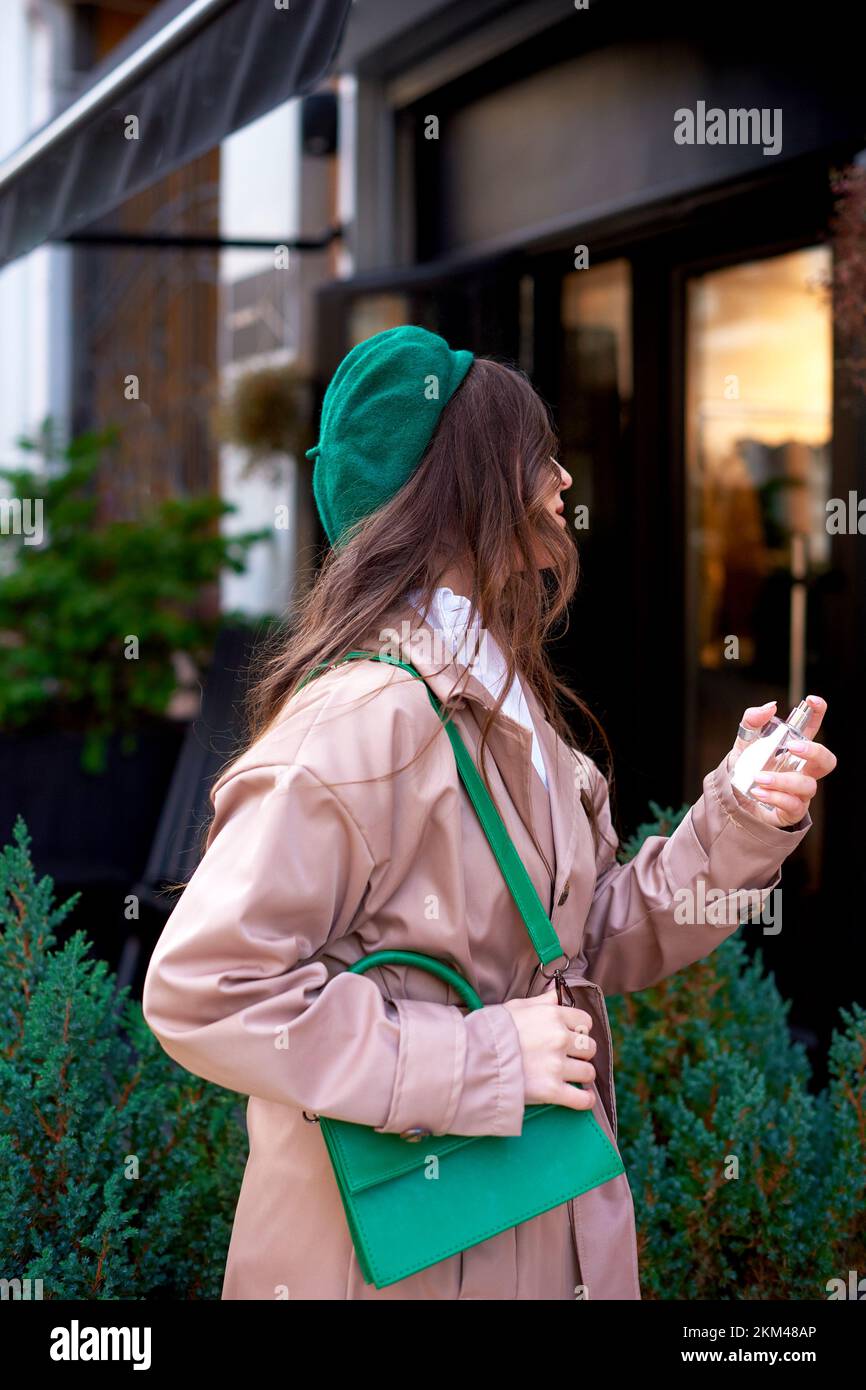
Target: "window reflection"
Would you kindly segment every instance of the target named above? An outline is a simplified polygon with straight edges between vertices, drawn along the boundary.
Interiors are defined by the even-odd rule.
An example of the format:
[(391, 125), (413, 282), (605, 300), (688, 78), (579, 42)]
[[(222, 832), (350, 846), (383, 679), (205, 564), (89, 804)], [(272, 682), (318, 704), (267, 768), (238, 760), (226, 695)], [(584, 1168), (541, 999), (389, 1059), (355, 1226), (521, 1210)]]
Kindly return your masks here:
[(354, 300), (349, 311), (349, 339), (352, 347), (380, 332), (400, 326), (411, 321), (407, 296), (391, 293), (364, 295)]
[(706, 768), (720, 757), (738, 696), (732, 695), (731, 674), (740, 681), (740, 707), (775, 697), (782, 704), (802, 698), (809, 658), (804, 583), (812, 585), (830, 560), (825, 505), (829, 495), (832, 416), (832, 333), (830, 305), (824, 289), (830, 274), (830, 249), (815, 247), (694, 277), (688, 284), (686, 449), (689, 489), (689, 569), (688, 602), (692, 717), (696, 724), (693, 748)]
[(561, 298), (562, 349), (559, 423), (561, 439), (561, 459), (575, 480), (567, 498), (572, 514), (575, 505), (587, 506), (590, 526), (608, 521), (618, 467), (618, 459), (630, 409), (632, 389), (631, 279), (629, 263), (623, 259), (568, 273), (563, 279)]

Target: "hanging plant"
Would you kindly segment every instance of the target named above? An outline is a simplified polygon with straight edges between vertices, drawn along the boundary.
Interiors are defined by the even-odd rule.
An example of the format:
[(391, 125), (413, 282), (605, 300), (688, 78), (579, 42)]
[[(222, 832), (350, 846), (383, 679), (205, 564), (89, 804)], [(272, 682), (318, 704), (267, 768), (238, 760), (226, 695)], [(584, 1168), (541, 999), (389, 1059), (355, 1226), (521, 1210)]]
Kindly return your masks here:
[(311, 383), (295, 368), (286, 364), (252, 370), (239, 377), (218, 412), (217, 430), (221, 438), (246, 449), (248, 456), (244, 474), (266, 465), (273, 467), (273, 455), (290, 453), (300, 460), (311, 443)]

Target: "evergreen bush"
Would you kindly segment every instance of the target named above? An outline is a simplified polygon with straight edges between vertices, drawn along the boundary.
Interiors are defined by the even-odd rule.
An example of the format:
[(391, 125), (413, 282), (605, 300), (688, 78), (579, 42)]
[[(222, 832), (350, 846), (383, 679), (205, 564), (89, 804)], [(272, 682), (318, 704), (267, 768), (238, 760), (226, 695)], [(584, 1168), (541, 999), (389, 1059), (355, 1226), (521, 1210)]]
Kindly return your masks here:
[[(866, 1011), (857, 1004), (841, 1012), (842, 1030), (834, 1032), (829, 1055), (830, 1085), (817, 1096), (809, 1091), (810, 1069), (804, 1047), (791, 1039), (787, 1021), (789, 1008), (764, 970), (760, 951), (748, 954), (745, 924), (706, 958), (646, 991), (607, 1000), (614, 1045), (619, 1141), (635, 1202), (642, 1294), (647, 1299), (826, 1299), (830, 1280), (848, 1281), (849, 1270), (866, 1277)], [(624, 858), (631, 857), (650, 834), (670, 834), (686, 813), (650, 804), (654, 817), (624, 844)]]
[(146, 1025), (139, 1006), (118, 990), (106, 964), (91, 958), (86, 937), (79, 930), (60, 948), (54, 934), (75, 902), (54, 906), (51, 880), (35, 878), (25, 828), (19, 818), (11, 845), (0, 852), (0, 1278), (41, 1280), (45, 1299), (218, 1299), (232, 1220), (245, 1158), (242, 1099), (197, 1079), (170, 1060)]
[[(82, 931), (58, 946), (55, 933), (74, 903), (55, 905), (51, 880), (35, 878), (26, 829), (19, 819), (12, 843), (0, 853), (0, 1279), (41, 1280), (44, 1299), (217, 1299), (246, 1152), (242, 1098), (192, 1077), (168, 1058), (104, 963), (92, 960)], [(643, 1296), (650, 1299), (825, 1299), (829, 1279), (847, 1280), (850, 1269), (866, 1275), (866, 1012), (856, 1005), (842, 1013), (843, 1027), (831, 1044), (829, 1086), (817, 1097), (808, 1091), (809, 1067), (803, 1047), (789, 1039), (785, 1003), (737, 933), (706, 959), (652, 989), (609, 1002), (615, 1045), (620, 1144), (635, 1198)], [(623, 847), (628, 855), (651, 833), (667, 833), (684, 813), (652, 807), (657, 816)]]

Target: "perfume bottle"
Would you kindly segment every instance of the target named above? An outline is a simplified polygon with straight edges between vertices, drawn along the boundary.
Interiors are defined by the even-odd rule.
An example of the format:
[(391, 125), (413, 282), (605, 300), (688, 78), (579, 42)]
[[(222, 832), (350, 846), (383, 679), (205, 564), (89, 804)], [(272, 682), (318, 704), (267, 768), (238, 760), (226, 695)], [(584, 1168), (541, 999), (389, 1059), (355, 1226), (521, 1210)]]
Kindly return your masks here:
[(751, 794), (758, 772), (799, 771), (805, 764), (805, 759), (794, 755), (788, 749), (787, 744), (790, 739), (799, 739), (812, 711), (806, 700), (800, 702), (785, 721), (774, 715), (761, 730), (760, 737), (747, 745), (736, 762), (731, 780), (734, 787), (743, 794), (757, 801)]

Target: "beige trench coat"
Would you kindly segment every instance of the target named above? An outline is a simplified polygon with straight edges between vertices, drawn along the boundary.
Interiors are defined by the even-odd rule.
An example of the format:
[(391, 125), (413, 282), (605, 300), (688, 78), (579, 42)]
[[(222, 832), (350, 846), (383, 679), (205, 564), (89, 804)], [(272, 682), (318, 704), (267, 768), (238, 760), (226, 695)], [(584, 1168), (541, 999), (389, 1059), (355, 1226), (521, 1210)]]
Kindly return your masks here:
[[(320, 1129), (301, 1112), (316, 1112), (397, 1133), (418, 1125), (436, 1134), (519, 1135), (525, 1104), (518, 1033), (503, 1001), (550, 988), (456, 773), (453, 752), (422, 684), (397, 667), (356, 660), (325, 672), (294, 696), (275, 725), (213, 786), (215, 813), (204, 857), (165, 926), (148, 968), (143, 1001), (146, 1020), (170, 1056), (197, 1075), (248, 1096), (249, 1157), (236, 1212), (223, 1289), (223, 1299), (640, 1299), (632, 1199), (625, 1175), (379, 1292), (362, 1280)], [(773, 889), (782, 863), (811, 826), (808, 816), (791, 831), (765, 826), (741, 809), (731, 791), (726, 760), (705, 778), (703, 793), (671, 838), (650, 838), (631, 862), (621, 866), (610, 843), (596, 852), (579, 792), (586, 778), (603, 828), (613, 840), (605, 779), (592, 762), (575, 756), (554, 733), (535, 698), (527, 692), (550, 781), (549, 797), (531, 761), (531, 733), (504, 718), (490, 738), (487, 765), (495, 800), (572, 963), (567, 978), (594, 1021), (597, 1119), (615, 1143), (617, 1120), (605, 995), (641, 990), (711, 952), (737, 925), (679, 924), (673, 897), (680, 888)], [(406, 948), (447, 959), (471, 982), (488, 1007), (466, 1014), (446, 984), (416, 969), (384, 967), (358, 977), (344, 968), (376, 948)], [(424, 623), (409, 645), (406, 623), (387, 649), (412, 661), (443, 699), (462, 671)], [(455, 703), (457, 728), (474, 751), (492, 695), (472, 676)], [(552, 878), (526, 831), (530, 823), (553, 871)], [(435, 739), (416, 763), (402, 769), (435, 732)]]

